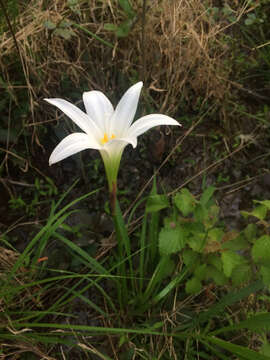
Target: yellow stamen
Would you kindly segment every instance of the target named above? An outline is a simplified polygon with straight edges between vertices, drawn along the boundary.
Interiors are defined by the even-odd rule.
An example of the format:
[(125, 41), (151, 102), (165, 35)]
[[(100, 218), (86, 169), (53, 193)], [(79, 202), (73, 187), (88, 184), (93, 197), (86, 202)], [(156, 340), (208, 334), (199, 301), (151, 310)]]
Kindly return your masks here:
[(104, 132), (104, 136), (102, 140), (101, 141), (102, 145), (103, 144), (107, 143), (109, 139), (108, 138), (107, 134), (105, 133)]
[[(101, 143), (104, 144), (108, 142), (109, 140), (107, 133), (104, 133), (104, 137), (101, 139)], [(115, 138), (115, 136), (113, 133), (110, 138), (113, 139)]]

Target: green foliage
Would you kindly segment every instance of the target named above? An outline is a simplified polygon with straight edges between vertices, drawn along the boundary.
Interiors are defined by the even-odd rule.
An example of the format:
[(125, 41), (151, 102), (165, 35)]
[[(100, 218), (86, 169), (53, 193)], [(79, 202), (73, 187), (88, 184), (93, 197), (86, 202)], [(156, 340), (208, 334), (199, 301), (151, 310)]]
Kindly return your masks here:
[(112, 24), (113, 23), (108, 23), (104, 24), (104, 29), (115, 33), (116, 37), (121, 38), (127, 37), (132, 29), (133, 26), (137, 19), (137, 16), (129, 1), (130, 0), (118, 0), (119, 7), (121, 8), (124, 14), (125, 20), (123, 21), (118, 25)]
[[(24, 267), (30, 269), (27, 288), (40, 286), (51, 292), (53, 283), (60, 287), (61, 281), (76, 280), (45, 311), (27, 312), (27, 300), (21, 315), (12, 324), (14, 329), (18, 330), (29, 327), (33, 329), (61, 329), (67, 331), (95, 335), (113, 334), (119, 337), (119, 348), (127, 346), (131, 333), (135, 342), (142, 336), (167, 336), (162, 328), (164, 324), (156, 315), (163, 309), (167, 310), (169, 305), (180, 300), (186, 299), (191, 295), (196, 296), (204, 292), (209, 284), (222, 289), (224, 285), (229, 286), (230, 292), (207, 310), (185, 322), (178, 328), (172, 327), (169, 335), (180, 353), (185, 350), (191, 356), (197, 353), (192, 343), (201, 343), (204, 350), (199, 352), (206, 358), (215, 354), (216, 358), (223, 359), (221, 349), (245, 359), (250, 359), (257, 353), (241, 345), (236, 345), (217, 336), (242, 329), (262, 333), (268, 331), (269, 317), (268, 313), (251, 316), (246, 320), (236, 323), (229, 321), (225, 327), (213, 328), (207, 325), (228, 307), (236, 303), (270, 283), (270, 270), (267, 252), (270, 237), (262, 233), (261, 220), (255, 216), (259, 224), (250, 224), (242, 231), (227, 230), (219, 221), (219, 209), (212, 198), (215, 190), (212, 186), (205, 190), (200, 197), (196, 198), (186, 189), (176, 194), (170, 203), (168, 196), (157, 194), (156, 181), (145, 203), (145, 212), (138, 238), (139, 242), (137, 247), (132, 235), (128, 232), (117, 200), (115, 205), (114, 218), (118, 248), (115, 254), (110, 257), (110, 267), (97, 261), (64, 234), (79, 236), (78, 230), (65, 224), (67, 217), (73, 213), (72, 206), (92, 193), (85, 195), (58, 210), (66, 195), (65, 193), (57, 203), (53, 204), (47, 223), (29, 243), (1, 284), (1, 297), (10, 310), (14, 307), (16, 297), (25, 295), (25, 286), (16, 285), (12, 289), (8, 284), (15, 281), (19, 271)], [(105, 320), (110, 318), (107, 312), (128, 314), (132, 327), (116, 327), (76, 325), (44, 321), (52, 315), (64, 320), (72, 315), (63, 313), (62, 308), (70, 305), (74, 298), (79, 298), (88, 307)], [(42, 264), (37, 266), (38, 260), (43, 254), (50, 238), (56, 239), (67, 247), (77, 261), (87, 269), (87, 273), (79, 274), (61, 271), (54, 277), (47, 277), (48, 271)], [(261, 214), (261, 206), (267, 209), (264, 219), (268, 219), (269, 201), (256, 202), (256, 208), (249, 214)], [(88, 290), (101, 295), (103, 301), (96, 303), (85, 295)], [(47, 343), (66, 343), (64, 338), (47, 337)], [(260, 359), (268, 360), (267, 345), (261, 348)], [(110, 280), (110, 292), (105, 291), (99, 282)], [(53, 194), (48, 186), (42, 195)], [(28, 334), (30, 340), (35, 339), (35, 331)], [(44, 190), (38, 182), (35, 187), (40, 191)], [(152, 314), (149, 321), (145, 318), (145, 313)], [(165, 216), (162, 223), (159, 217), (163, 212)], [(42, 299), (42, 290), (36, 299)], [(254, 276), (254, 266), (259, 270)], [(258, 281), (258, 273), (263, 281)], [(245, 284), (257, 280), (250, 285)], [(139, 316), (140, 324), (136, 323)], [(106, 307), (101, 306), (105, 301)], [(43, 333), (39, 333), (40, 340)]]
[(174, 202), (176, 206), (182, 213), (185, 216), (189, 215), (192, 211), (193, 213), (196, 204), (196, 200), (195, 199), (187, 189), (183, 189), (178, 193), (176, 194), (174, 198)]
[[(65, 318), (67, 315), (70, 319), (75, 315), (62, 313), (63, 306), (71, 301), (76, 297), (83, 297), (83, 293), (92, 286), (100, 289), (106, 299), (106, 294), (97, 284), (88, 277), (93, 272), (108, 276), (109, 274), (99, 263), (76, 245), (61, 235), (61, 226), (65, 221), (74, 211), (69, 209), (75, 204), (96, 192), (94, 191), (72, 201), (59, 210), (59, 208), (65, 198), (73, 186), (68, 191), (61, 196), (57, 203), (52, 202), (51, 211), (46, 223), (35, 236), (27, 245), (21, 254), (14, 253), (14, 262), (5, 269), (5, 276), (0, 276), (0, 295), (2, 303), (5, 307), (5, 311), (0, 315), (1, 321), (0, 331), (7, 326), (5, 324), (9, 317), (8, 313), (11, 311), (15, 316), (12, 324), (16, 327), (21, 320), (25, 321), (31, 319), (33, 323), (41, 321), (43, 317), (53, 315)], [(44, 256), (44, 252), (48, 244), (48, 242), (52, 237), (62, 241), (74, 251), (80, 258), (83, 264), (88, 267), (88, 275), (86, 276), (62, 271), (58, 269), (54, 272), (53, 276), (48, 276), (47, 269), (43, 265), (39, 263), (38, 259)], [(62, 281), (70, 281), (76, 279), (75, 285), (71, 287), (67, 293), (63, 292), (52, 305), (43, 310), (42, 298), (46, 292), (54, 293), (54, 287)], [(107, 314), (89, 300), (85, 299), (89, 305), (104, 316)], [(49, 335), (46, 341), (54, 343), (68, 343), (56, 336), (53, 340)], [(87, 284), (81, 291), (79, 287), (85, 280)], [(30, 341), (35, 340), (35, 333), (29, 336)], [(8, 334), (1, 334), (1, 338), (6, 335), (8, 340)]]
[(262, 360), (269, 360), (269, 357), (267, 356), (262, 355), (255, 351), (242, 346), (233, 344), (227, 341), (214, 337), (209, 337), (208, 339), (210, 343), (212, 343), (219, 346), (219, 347), (224, 349), (228, 351), (242, 359), (249, 360), (255, 360), (253, 359)]
[(270, 284), (270, 270), (269, 265), (267, 266), (261, 266), (260, 269), (260, 274), (262, 277), (262, 279), (265, 285), (269, 286)]
[(28, 188), (28, 197), (31, 201), (22, 198), (20, 194), (18, 197), (12, 197), (9, 201), (9, 207), (14, 210), (20, 210), (25, 211), (27, 215), (31, 216), (35, 215), (37, 211), (39, 206), (40, 206), (44, 203), (50, 202), (53, 197), (58, 194), (58, 190), (53, 182), (49, 177), (45, 177), (45, 181), (42, 179), (36, 178), (33, 186)]
[(170, 255), (178, 252), (183, 249), (183, 248), (185, 244), (185, 239), (184, 235), (183, 230), (184, 229), (179, 226), (175, 227), (174, 225), (172, 228), (164, 228), (160, 231), (159, 238), (159, 250), (161, 255)]
[(75, 32), (72, 29), (72, 24), (70, 21), (64, 20), (66, 21), (61, 21), (60, 23), (56, 24), (49, 20), (48, 20), (44, 22), (44, 27), (51, 31), (53, 35), (59, 36), (66, 40), (70, 40), (72, 36), (75, 36)]
[[(200, 291), (203, 284), (214, 282), (218, 286), (228, 283), (232, 286), (240, 286), (251, 281), (254, 277), (253, 267), (257, 266), (259, 271), (256, 275), (260, 275), (265, 284), (269, 284), (270, 276), (270, 237), (267, 235), (257, 236), (262, 230), (255, 224), (248, 224), (243, 231), (227, 231), (219, 219), (219, 207), (213, 202), (214, 187), (209, 187), (203, 193), (200, 199), (196, 199), (187, 189), (183, 189), (174, 196), (172, 203), (172, 214), (165, 218), (163, 227), (160, 231), (159, 238), (159, 250), (161, 255), (169, 256), (177, 253), (182, 256), (182, 260), (186, 267), (191, 277), (187, 282), (185, 288), (188, 293), (196, 294), (196, 290)], [(269, 214), (270, 201), (264, 201), (254, 201), (256, 205), (251, 212), (242, 212), (244, 217), (252, 216), (263, 222)]]
[[(215, 190), (212, 186), (204, 190), (200, 198), (195, 198), (187, 189), (183, 189), (172, 198), (171, 205), (167, 196), (158, 194), (155, 181), (152, 190), (146, 201), (145, 212), (140, 235), (140, 241), (138, 250), (139, 268), (135, 267), (136, 261), (131, 260), (131, 237), (123, 230), (125, 226), (121, 214), (117, 211), (116, 215), (117, 233), (119, 252), (118, 257), (119, 261), (118, 274), (124, 276), (123, 284), (119, 290), (119, 298), (123, 307), (128, 301), (135, 311), (145, 311), (153, 305), (170, 298), (170, 296), (175, 288), (181, 285), (187, 294), (197, 295), (209, 284), (219, 287), (227, 285), (232, 289), (243, 286), (259, 278), (267, 285), (270, 280), (270, 268), (266, 267), (269, 262), (267, 248), (269, 241), (268, 235), (257, 236), (262, 233), (262, 229), (255, 224), (249, 224), (242, 231), (228, 230), (219, 219), (219, 208), (213, 197)], [(269, 201), (255, 202), (256, 206), (249, 214), (259, 220), (266, 219), (268, 213)], [(163, 225), (158, 221), (161, 211), (166, 211), (167, 215), (163, 219)], [(180, 258), (181, 271), (176, 271)], [(254, 266), (258, 268), (258, 272), (254, 273)], [(138, 284), (135, 278), (138, 273)]]
[(221, 254), (221, 258), (223, 263), (223, 270), (226, 277), (231, 277), (232, 272), (237, 266), (242, 264), (244, 263), (244, 259), (239, 255), (235, 252), (231, 251), (226, 251)]
[(151, 195), (151, 193), (147, 199), (146, 208), (146, 212), (150, 213), (153, 212), (157, 212), (168, 207), (169, 206), (169, 202), (166, 196), (162, 195), (155, 194)]
[(195, 276), (193, 277), (187, 281), (185, 286), (185, 290), (187, 294), (198, 294), (200, 291), (202, 287), (201, 281), (198, 279), (199, 278)]
[(266, 356), (270, 357), (270, 346), (269, 342), (265, 341), (262, 346), (260, 352), (262, 355), (266, 355)]
[(256, 241), (252, 248), (252, 256), (255, 263), (258, 263), (266, 265), (268, 264), (270, 267), (270, 236), (268, 235), (264, 235), (257, 239)]

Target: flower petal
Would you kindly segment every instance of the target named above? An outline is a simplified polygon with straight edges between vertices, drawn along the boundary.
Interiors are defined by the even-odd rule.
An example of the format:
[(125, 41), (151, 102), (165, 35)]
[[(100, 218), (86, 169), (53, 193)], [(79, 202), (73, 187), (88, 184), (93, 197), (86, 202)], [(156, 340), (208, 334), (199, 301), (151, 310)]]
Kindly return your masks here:
[(125, 135), (133, 120), (136, 112), (140, 94), (143, 83), (139, 82), (129, 88), (122, 97), (115, 110), (110, 121), (110, 133), (113, 133), (120, 137)]
[(143, 117), (134, 122), (129, 129), (126, 137), (131, 139), (137, 137), (147, 131), (153, 127), (163, 125), (176, 125), (180, 126), (182, 125), (172, 118), (168, 116), (160, 114), (151, 114)]
[(49, 164), (52, 165), (52, 164), (62, 160), (78, 152), (84, 150), (88, 148), (94, 149), (98, 149), (98, 150), (102, 147), (95, 140), (95, 139), (88, 135), (83, 133), (73, 133), (64, 138), (56, 147), (53, 151), (49, 159)]
[(108, 122), (114, 111), (114, 109), (111, 103), (107, 97), (103, 93), (99, 91), (90, 91), (83, 93), (83, 99), (85, 108), (87, 113), (93, 121), (95, 121), (98, 126), (102, 131), (104, 133), (109, 131)]
[(118, 154), (122, 152), (125, 147), (130, 143), (129, 139), (123, 138), (116, 138), (118, 139), (113, 139), (108, 142), (103, 146), (103, 150), (104, 150), (107, 152), (108, 156), (113, 157), (118, 156)]
[(57, 98), (53, 99), (44, 99), (44, 100), (60, 109), (62, 111), (81, 129), (87, 133), (92, 135), (96, 137), (97, 138), (102, 138), (103, 134), (102, 133), (91, 118), (85, 113), (76, 106), (69, 102), (63, 99)]

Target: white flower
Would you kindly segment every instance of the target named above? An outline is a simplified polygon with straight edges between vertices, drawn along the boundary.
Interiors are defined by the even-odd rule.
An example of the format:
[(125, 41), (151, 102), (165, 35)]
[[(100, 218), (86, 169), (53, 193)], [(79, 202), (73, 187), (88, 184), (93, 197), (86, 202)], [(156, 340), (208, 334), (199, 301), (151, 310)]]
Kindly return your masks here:
[(95, 149), (99, 150), (103, 159), (108, 180), (110, 191), (115, 186), (122, 153), (127, 144), (131, 144), (134, 149), (137, 145), (137, 137), (153, 127), (161, 125), (180, 125), (177, 121), (165, 115), (159, 114), (152, 114), (144, 116), (139, 119), (132, 124), (136, 111), (141, 90), (143, 83), (139, 82), (127, 90), (114, 110), (113, 106), (106, 96), (101, 91), (91, 91), (83, 93), (83, 100), (86, 111), (86, 114), (76, 106), (65, 100), (57, 98), (55, 99), (45, 99), (46, 101), (55, 106), (65, 113), (84, 132), (80, 132), (73, 133), (64, 138), (56, 147), (50, 156), (49, 163), (51, 165), (85, 149)]

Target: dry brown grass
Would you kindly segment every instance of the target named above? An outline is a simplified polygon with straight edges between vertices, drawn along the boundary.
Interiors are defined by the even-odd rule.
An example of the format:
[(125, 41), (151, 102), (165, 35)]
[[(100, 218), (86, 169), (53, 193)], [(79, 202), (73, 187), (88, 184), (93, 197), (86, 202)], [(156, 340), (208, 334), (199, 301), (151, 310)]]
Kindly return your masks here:
[[(231, 70), (226, 64), (231, 50), (222, 38), (232, 24), (223, 19), (217, 22), (210, 16), (204, 1), (198, 0), (152, 0), (147, 2), (144, 41), (141, 41), (142, 25), (142, 1), (130, 1), (137, 15), (137, 19), (128, 37), (117, 39), (113, 33), (104, 30), (104, 23), (112, 23), (119, 25), (125, 18), (125, 14), (119, 7), (117, 0), (95, 0), (78, 2), (76, 13), (69, 8), (67, 0), (45, 1), (41, 0), (37, 1), (29, 0), (27, 5), (22, 8), (14, 30), (18, 48), (9, 30), (3, 33), (0, 42), (0, 67), (9, 92), (16, 98), (16, 92), (20, 90), (14, 84), (18, 77), (18, 61), (24, 75), (24, 85), (28, 91), (33, 117), (44, 96), (69, 96), (61, 86), (63, 80), (66, 76), (75, 88), (85, 87), (99, 89), (109, 93), (117, 89), (123, 91), (128, 85), (125, 79), (130, 78), (144, 79), (146, 86), (150, 91), (158, 110), (174, 115), (182, 113), (179, 105), (183, 100), (192, 107), (200, 96), (202, 102), (211, 99), (216, 102), (224, 102), (229, 93)], [(76, 23), (114, 45), (112, 49), (84, 31), (72, 26), (73, 35), (67, 40), (44, 27), (46, 20), (58, 25), (67, 20)], [(237, 22), (248, 9), (245, 1), (243, 6), (235, 5), (233, 1), (230, 6), (235, 7)], [(38, 122), (37, 118), (31, 118), (28, 123)]]
[(227, 89), (217, 76), (221, 72), (217, 70), (221, 67), (221, 58), (226, 50), (225, 46), (217, 41), (216, 35), (220, 28), (219, 24), (211, 23), (210, 19), (202, 2), (198, 0), (193, 0), (189, 1), (184, 0), (180, 1), (163, 1), (160, 14), (154, 12), (155, 8), (152, 9), (153, 13), (149, 18), (147, 25), (147, 37), (148, 47), (152, 46), (152, 51), (146, 56), (147, 80), (153, 89), (158, 88), (165, 91), (160, 93), (161, 110), (163, 111), (167, 108), (169, 112), (176, 113), (179, 109), (179, 104), (180, 100), (184, 100), (190, 103), (195, 102), (197, 95), (201, 95), (205, 100), (210, 97), (218, 99), (222, 98)]

